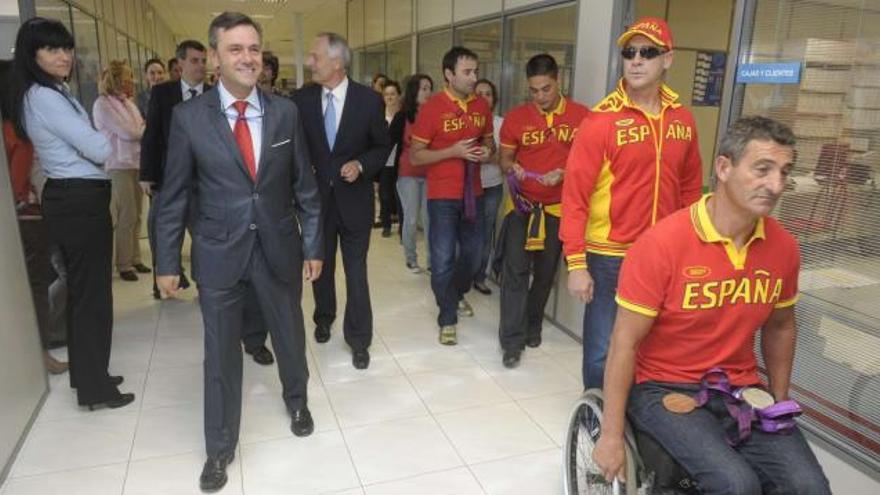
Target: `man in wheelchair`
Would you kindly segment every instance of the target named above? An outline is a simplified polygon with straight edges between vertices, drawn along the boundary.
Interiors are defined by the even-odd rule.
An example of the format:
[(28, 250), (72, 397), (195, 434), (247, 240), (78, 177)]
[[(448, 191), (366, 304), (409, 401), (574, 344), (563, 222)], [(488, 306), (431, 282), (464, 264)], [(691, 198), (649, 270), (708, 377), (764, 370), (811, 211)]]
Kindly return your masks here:
[[(646, 232), (630, 249), (623, 264), (616, 298), (619, 308), (611, 342), (604, 382), (604, 418), (593, 458), (608, 481), (623, 473), (625, 416), (640, 431), (655, 439), (698, 485), (701, 493), (750, 494), (771, 493), (830, 494), (830, 487), (817, 460), (792, 418), (801, 412), (788, 395), (796, 338), (794, 307), (796, 301), (800, 258), (797, 240), (769, 215), (780, 197), (795, 160), (794, 135), (786, 125), (761, 117), (746, 117), (732, 125), (722, 142), (714, 166), (717, 182), (715, 191), (690, 207), (674, 213)], [(768, 381), (767, 391), (761, 389), (753, 343), (759, 328)]]

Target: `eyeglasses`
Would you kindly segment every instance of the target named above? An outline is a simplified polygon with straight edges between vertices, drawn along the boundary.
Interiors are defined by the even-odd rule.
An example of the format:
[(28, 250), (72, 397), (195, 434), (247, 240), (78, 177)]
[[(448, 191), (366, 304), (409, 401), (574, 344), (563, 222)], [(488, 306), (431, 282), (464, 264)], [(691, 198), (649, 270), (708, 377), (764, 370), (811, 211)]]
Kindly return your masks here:
[(626, 47), (621, 50), (621, 56), (627, 60), (631, 60), (635, 58), (636, 54), (639, 54), (643, 59), (650, 60), (655, 58), (667, 52), (667, 51), (654, 46), (643, 46), (639, 48), (634, 47)]

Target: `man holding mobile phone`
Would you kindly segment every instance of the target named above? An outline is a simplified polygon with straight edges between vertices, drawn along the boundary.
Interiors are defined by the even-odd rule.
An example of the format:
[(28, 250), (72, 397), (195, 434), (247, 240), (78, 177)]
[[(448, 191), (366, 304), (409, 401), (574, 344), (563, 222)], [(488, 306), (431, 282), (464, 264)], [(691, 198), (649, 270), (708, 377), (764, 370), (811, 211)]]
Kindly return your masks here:
[(427, 200), (430, 228), (429, 247), (432, 261), (431, 284), (440, 311), (438, 322), (440, 329), (439, 340), (442, 345), (455, 345), (457, 341), (456, 327), (458, 315), (473, 316), (473, 310), (464, 298), (479, 268), (483, 237), (483, 209), (479, 165), (490, 159), (494, 151), (493, 118), (488, 102), (474, 94), (478, 73), (478, 56), (464, 47), (453, 47), (444, 56), (442, 64), (446, 88), (423, 104), (413, 127), (410, 157), (413, 166), (427, 166)]

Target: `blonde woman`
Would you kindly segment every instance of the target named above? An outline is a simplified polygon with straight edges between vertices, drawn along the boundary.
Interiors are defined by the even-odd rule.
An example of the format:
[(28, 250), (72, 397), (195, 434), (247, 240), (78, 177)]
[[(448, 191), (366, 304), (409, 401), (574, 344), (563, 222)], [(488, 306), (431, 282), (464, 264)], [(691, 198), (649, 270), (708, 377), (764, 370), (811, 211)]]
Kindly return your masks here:
[(137, 273), (149, 273), (151, 269), (142, 263), (139, 242), (141, 216), (142, 192), (138, 180), (140, 153), (140, 141), (145, 125), (133, 98), (134, 87), (132, 70), (125, 61), (114, 60), (103, 70), (99, 86), (100, 95), (93, 105), (93, 117), (96, 129), (106, 136), (112, 146), (112, 152), (104, 165), (112, 184), (111, 212), (115, 221), (116, 268), (123, 281), (138, 281)]

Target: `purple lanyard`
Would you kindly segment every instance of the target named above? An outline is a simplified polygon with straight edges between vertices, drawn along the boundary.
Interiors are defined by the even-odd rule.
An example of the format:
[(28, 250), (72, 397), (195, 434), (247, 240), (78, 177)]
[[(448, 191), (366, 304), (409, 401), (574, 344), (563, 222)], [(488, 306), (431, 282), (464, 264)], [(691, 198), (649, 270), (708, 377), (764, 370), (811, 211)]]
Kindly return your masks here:
[(710, 391), (715, 391), (721, 394), (728, 412), (736, 420), (738, 427), (738, 435), (736, 439), (727, 438), (729, 444), (736, 445), (747, 439), (751, 433), (752, 422), (756, 423), (760, 430), (767, 433), (774, 433), (783, 432), (794, 427), (796, 423), (794, 419), (802, 413), (800, 406), (793, 400), (782, 401), (761, 409), (756, 408), (749, 404), (741, 398), (743, 387), (732, 389), (727, 374), (721, 368), (715, 367), (705, 373), (701, 380), (701, 388), (697, 396), (697, 407), (701, 407), (707, 404), (710, 398)]
[[(510, 194), (516, 210), (523, 214), (529, 214), (535, 206), (521, 194), (522, 190), (520, 182), (513, 173), (507, 175), (507, 180)], [(525, 171), (525, 179), (531, 179), (536, 180), (543, 176), (536, 172), (530, 171)]]
[(476, 222), (476, 196), (473, 187), (474, 176), (477, 165), (477, 163), (470, 161), (465, 161), (465, 174), (463, 194), (465, 216), (465, 220), (471, 223)]

